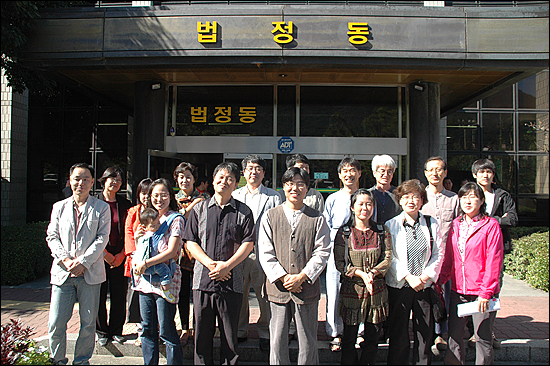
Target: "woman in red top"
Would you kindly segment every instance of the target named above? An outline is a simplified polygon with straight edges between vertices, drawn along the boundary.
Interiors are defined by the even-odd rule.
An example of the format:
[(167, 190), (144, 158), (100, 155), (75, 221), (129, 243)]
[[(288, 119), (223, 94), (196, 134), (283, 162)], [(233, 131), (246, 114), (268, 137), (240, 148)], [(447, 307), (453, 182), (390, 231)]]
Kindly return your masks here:
[[(144, 178), (139, 184), (137, 188), (137, 204), (129, 209), (128, 212), (125, 224), (125, 249), (126, 261), (124, 267), (124, 276), (131, 277), (132, 267), (132, 255), (136, 249), (135, 240), (135, 233), (140, 225), (139, 214), (146, 208), (148, 197), (149, 188), (152, 182), (151, 178)], [(127, 310), (126, 323), (138, 323), (138, 335), (141, 334), (139, 299), (138, 293), (137, 293), (129, 286), (127, 300)], [(141, 345), (139, 335), (136, 341), (136, 345)]]

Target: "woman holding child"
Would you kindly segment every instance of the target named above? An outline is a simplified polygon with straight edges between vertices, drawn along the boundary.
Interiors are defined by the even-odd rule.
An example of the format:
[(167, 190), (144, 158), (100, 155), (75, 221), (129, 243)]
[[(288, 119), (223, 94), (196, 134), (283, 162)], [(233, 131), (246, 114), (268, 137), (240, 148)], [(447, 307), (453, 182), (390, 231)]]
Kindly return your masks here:
[[(143, 332), (141, 339), (144, 364), (159, 364), (159, 335), (166, 345), (166, 352), (167, 364), (183, 364), (183, 354), (174, 319), (177, 306), (162, 297), (163, 292), (160, 283), (149, 282), (151, 277), (144, 275), (147, 268), (162, 263), (169, 265), (171, 259), (178, 259), (182, 246), (182, 238), (185, 220), (177, 211), (177, 205), (173, 189), (167, 179), (161, 178), (156, 180), (150, 185), (148, 206), (155, 208), (158, 212), (161, 225), (165, 222), (171, 220), (170, 225), (158, 243), (158, 254), (154, 255), (143, 261), (134, 258), (134, 274), (137, 278), (135, 289), (140, 291), (140, 307)], [(171, 280), (173, 284), (170, 288), (176, 303), (179, 296), (179, 286), (181, 279), (181, 271), (177, 265), (174, 274)], [(136, 237), (145, 234), (145, 228), (141, 225)]]

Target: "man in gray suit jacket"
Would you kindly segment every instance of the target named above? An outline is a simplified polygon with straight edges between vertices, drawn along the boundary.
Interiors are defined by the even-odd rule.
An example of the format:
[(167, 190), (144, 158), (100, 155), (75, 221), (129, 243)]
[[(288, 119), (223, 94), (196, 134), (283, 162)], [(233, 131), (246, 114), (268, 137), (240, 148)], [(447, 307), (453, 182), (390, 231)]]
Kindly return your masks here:
[(66, 336), (67, 324), (71, 317), (76, 299), (79, 303), (80, 327), (79, 335), (75, 347), (73, 364), (88, 364), (93, 352), (95, 343), (95, 330), (99, 301), (100, 285), (107, 279), (103, 262), (104, 250), (109, 238), (111, 223), (110, 207), (107, 203), (99, 200), (89, 194), (94, 182), (92, 167), (84, 163), (77, 163), (70, 168), (70, 184), (73, 192), (72, 196), (54, 204), (52, 210), (50, 223), (47, 230), (47, 242), (54, 259), (51, 270), (51, 283), (52, 287), (48, 328), (51, 354), (56, 364), (66, 364)]
[[(279, 194), (275, 190), (265, 187), (262, 183), (264, 178), (267, 165), (264, 159), (258, 155), (252, 154), (246, 156), (242, 161), (243, 174), (247, 182), (246, 186), (240, 188), (233, 192), (233, 198), (244, 203), (252, 210), (257, 235), (259, 225), (262, 215), (270, 209), (276, 207), (281, 203)], [(238, 333), (237, 335), (240, 342), (245, 341), (248, 335), (249, 315), (249, 302), (248, 297), (251, 284), (252, 284), (258, 300), (260, 311), (260, 316), (257, 322), (257, 328), (260, 341), (260, 349), (266, 352), (269, 348), (269, 334), (267, 304), (266, 300), (261, 297), (261, 287), (265, 279), (265, 275), (260, 266), (256, 258), (257, 248), (257, 240), (255, 244), (255, 249), (244, 262), (244, 266), (243, 270), (244, 274), (243, 295), (239, 318)]]

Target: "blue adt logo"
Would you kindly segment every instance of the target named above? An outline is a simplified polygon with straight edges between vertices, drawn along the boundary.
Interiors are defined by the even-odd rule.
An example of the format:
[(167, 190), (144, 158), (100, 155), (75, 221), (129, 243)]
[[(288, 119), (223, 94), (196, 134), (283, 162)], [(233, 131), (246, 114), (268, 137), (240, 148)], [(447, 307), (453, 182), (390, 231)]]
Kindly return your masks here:
[(281, 152), (282, 153), (289, 153), (293, 151), (294, 147), (294, 141), (289, 137), (283, 137), (278, 140), (278, 148)]

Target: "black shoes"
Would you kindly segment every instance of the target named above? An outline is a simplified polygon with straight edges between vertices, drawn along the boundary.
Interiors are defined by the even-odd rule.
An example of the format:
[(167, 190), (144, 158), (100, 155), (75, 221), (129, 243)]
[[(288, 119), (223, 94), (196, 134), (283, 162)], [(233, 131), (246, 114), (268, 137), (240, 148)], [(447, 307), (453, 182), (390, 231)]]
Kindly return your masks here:
[(112, 337), (114, 341), (120, 344), (124, 344), (125, 341), (126, 343), (126, 338), (124, 336), (120, 335), (113, 335), (113, 337)]
[(98, 337), (98, 344), (103, 347), (104, 347), (108, 344), (109, 340), (109, 338), (107, 337)]

